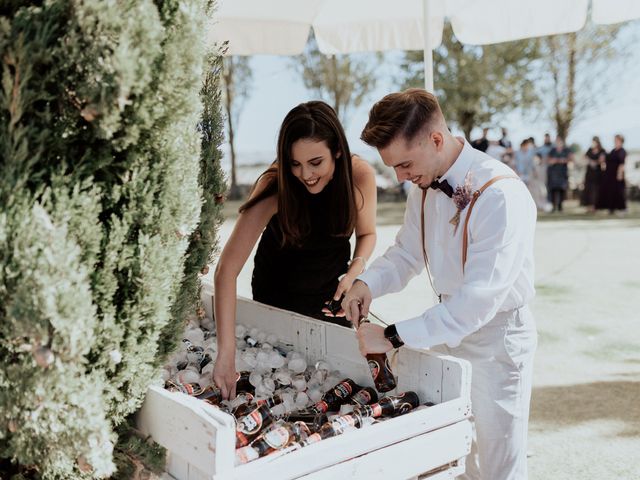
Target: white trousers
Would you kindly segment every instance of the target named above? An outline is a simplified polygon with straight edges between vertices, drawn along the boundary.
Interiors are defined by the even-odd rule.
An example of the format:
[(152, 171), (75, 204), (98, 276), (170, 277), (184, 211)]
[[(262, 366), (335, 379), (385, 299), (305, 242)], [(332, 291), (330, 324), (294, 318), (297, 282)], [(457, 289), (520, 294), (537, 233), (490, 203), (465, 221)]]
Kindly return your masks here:
[(527, 439), (529, 411), (533, 371), (533, 359), (537, 344), (537, 335), (534, 317), (526, 306), (512, 311), (499, 313), (486, 325), (476, 332), (466, 337), (458, 347), (452, 348), (442, 345), (431, 349), (468, 360), (472, 366), (471, 398), (474, 421), (474, 439), (471, 452), (467, 457), (465, 474), (457, 478), (468, 480), (527, 480)]

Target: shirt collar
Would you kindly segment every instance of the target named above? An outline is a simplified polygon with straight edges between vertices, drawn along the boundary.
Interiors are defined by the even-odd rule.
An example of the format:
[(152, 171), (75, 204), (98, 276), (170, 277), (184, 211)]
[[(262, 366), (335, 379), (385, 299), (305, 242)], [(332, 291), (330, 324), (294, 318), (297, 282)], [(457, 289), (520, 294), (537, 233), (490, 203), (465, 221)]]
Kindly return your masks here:
[(466, 177), (469, 171), (475, 157), (474, 153), (475, 151), (467, 141), (460, 137), (455, 137), (465, 143), (458, 157), (442, 177), (437, 180), (441, 181), (446, 180), (454, 189), (458, 186), (463, 185)]

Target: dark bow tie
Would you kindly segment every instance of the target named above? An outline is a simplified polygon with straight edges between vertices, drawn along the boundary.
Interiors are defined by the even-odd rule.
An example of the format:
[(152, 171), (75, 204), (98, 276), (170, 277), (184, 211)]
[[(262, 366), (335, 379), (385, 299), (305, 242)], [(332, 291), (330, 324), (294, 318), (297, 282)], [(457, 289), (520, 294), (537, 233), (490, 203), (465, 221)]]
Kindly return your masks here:
[(429, 188), (435, 189), (441, 191), (449, 197), (451, 198), (454, 192), (454, 190), (447, 181), (448, 180), (444, 180), (440, 182), (436, 180), (434, 180), (429, 186)]

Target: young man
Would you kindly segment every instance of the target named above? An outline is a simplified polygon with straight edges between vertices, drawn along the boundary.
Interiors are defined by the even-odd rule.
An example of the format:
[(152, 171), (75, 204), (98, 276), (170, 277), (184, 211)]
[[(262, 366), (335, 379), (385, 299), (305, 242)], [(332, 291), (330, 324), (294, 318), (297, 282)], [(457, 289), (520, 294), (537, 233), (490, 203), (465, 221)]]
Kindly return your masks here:
[[(472, 364), (472, 407), (475, 420), (476, 440), (467, 461), (465, 478), (488, 480), (519, 480), (527, 478), (526, 447), (533, 360), (537, 339), (534, 321), (527, 305), (534, 296), (533, 243), (536, 218), (536, 207), (526, 187), (509, 167), (470, 146), (465, 140), (451, 135), (435, 96), (421, 89), (412, 89), (387, 95), (372, 108), (361, 139), (378, 149), (384, 163), (395, 170), (399, 181), (409, 180), (415, 184), (408, 198), (404, 223), (393, 245), (360, 276), (344, 298), (343, 307), (348, 318), (357, 325), (359, 319), (367, 316), (372, 298), (400, 290), (427, 265), (433, 278), (432, 285), (442, 301), (417, 317), (401, 321), (385, 329), (373, 324), (362, 324), (358, 330), (361, 353), (382, 353), (404, 344), (414, 348), (429, 348), (466, 359)], [(483, 192), (473, 200), (476, 191)]]

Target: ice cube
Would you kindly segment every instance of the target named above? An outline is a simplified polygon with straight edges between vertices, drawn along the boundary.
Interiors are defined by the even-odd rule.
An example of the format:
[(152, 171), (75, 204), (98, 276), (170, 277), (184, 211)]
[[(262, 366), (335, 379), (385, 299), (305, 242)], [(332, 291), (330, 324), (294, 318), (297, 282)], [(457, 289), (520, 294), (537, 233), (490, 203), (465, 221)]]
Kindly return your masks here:
[(249, 377), (249, 381), (251, 385), (257, 388), (262, 382), (262, 375), (259, 373), (255, 371), (251, 373)]
[(295, 403), (296, 407), (302, 409), (306, 407), (308, 405), (310, 397), (306, 393), (301, 391), (296, 395), (295, 399)]
[(255, 354), (248, 350), (243, 352), (242, 351), (241, 357), (244, 362), (248, 365), (249, 365), (251, 369), (255, 368), (257, 364), (257, 360)]
[(305, 359), (304, 358), (294, 357), (289, 361), (288, 366), (289, 369), (296, 373), (301, 373), (305, 371), (307, 367), (307, 364)]
[(278, 342), (278, 338), (277, 335), (273, 334), (269, 334), (266, 339), (266, 343), (267, 342), (272, 345), (274, 345)]
[(200, 380), (200, 375), (198, 372), (188, 369), (179, 371), (176, 376), (175, 374), (174, 380), (175, 378), (176, 383), (181, 383), (185, 384), (190, 383), (196, 383)]
[(321, 400), (323, 394), (322, 393), (319, 388), (310, 388), (306, 391), (311, 401), (315, 403)]
[(237, 339), (242, 339), (246, 336), (247, 332), (247, 327), (241, 324), (237, 324), (235, 330), (235, 335)]
[(277, 381), (282, 385), (290, 385), (292, 380), (291, 374), (288, 369), (280, 369), (273, 373), (273, 378)]
[(204, 343), (204, 333), (202, 329), (198, 328), (193, 328), (195, 329), (190, 329), (185, 332), (183, 337), (188, 340), (195, 345), (200, 346)]
[(307, 388), (307, 383), (304, 377), (304, 375), (296, 375), (296, 376), (292, 378), (292, 386), (299, 392), (303, 391)]
[(267, 333), (263, 331), (259, 331), (256, 336), (255, 338), (261, 343), (265, 342), (267, 337)]
[(265, 388), (269, 390), (273, 393), (274, 392), (276, 387), (273, 379), (269, 377), (265, 377), (262, 379), (262, 383)]
[(283, 367), (285, 363), (285, 359), (276, 351), (272, 351), (269, 355), (269, 364), (271, 368), (277, 369)]
[(323, 360), (319, 360), (315, 365), (315, 369), (321, 371), (326, 371), (327, 373), (331, 370), (331, 366), (330, 365), (327, 361)]

